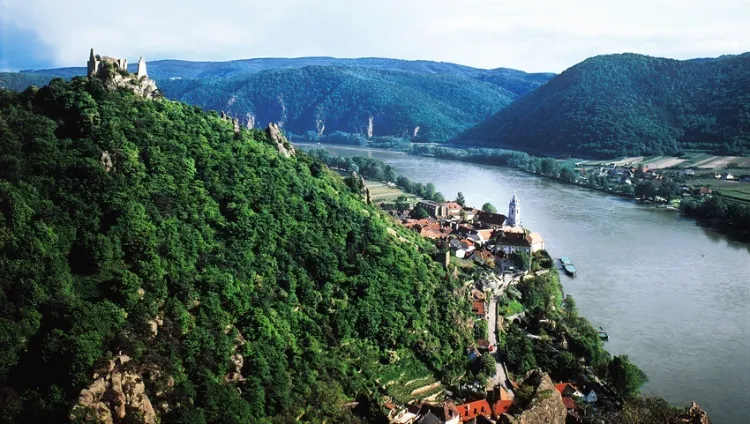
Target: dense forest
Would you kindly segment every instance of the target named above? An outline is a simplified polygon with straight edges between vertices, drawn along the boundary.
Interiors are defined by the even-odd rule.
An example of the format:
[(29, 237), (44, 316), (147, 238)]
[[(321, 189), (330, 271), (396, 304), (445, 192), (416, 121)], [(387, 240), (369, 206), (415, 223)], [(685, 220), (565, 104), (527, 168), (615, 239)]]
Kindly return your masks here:
[[(378, 374), (385, 364), (411, 357), (439, 377), (465, 372), (463, 349), (472, 337), (468, 300), (452, 293), (461, 286), (428, 256), (431, 246), (403, 228), (393, 226), (388, 218), (363, 202), (352, 181), (339, 177), (317, 160), (301, 152), (287, 159), (261, 130), (234, 132), (231, 123), (196, 107), (166, 100), (148, 101), (126, 91), (108, 92), (99, 80), (81, 77), (15, 93), (0, 90), (0, 422), (57, 423), (67, 421), (73, 404), (89, 401), (96, 384), (79, 396), (102, 373), (110, 373), (112, 383), (135, 373), (130, 387), (144, 387), (162, 423), (298, 422), (356, 422), (374, 412), (367, 408), (378, 394)], [(341, 405), (353, 400), (361, 401), (357, 417)], [(73, 415), (73, 420), (87, 421), (86, 408)], [(101, 366), (116, 357), (119, 365)]]
[(567, 70), (533, 92), (523, 97), (488, 120), (461, 134), (456, 141), (461, 144), (475, 146), (511, 148), (539, 154), (581, 157), (610, 157), (630, 155), (678, 154), (693, 149), (736, 155), (750, 152), (750, 54), (713, 59), (680, 61), (633, 54), (595, 56)]
[[(492, 115), (522, 95), (545, 83), (554, 75), (543, 73), (532, 74), (505, 68), (486, 70), (448, 63), (374, 58), (346, 59), (310, 57), (291, 59), (254, 59), (225, 62), (196, 62), (165, 60), (148, 63), (149, 74), (168, 98), (216, 110), (224, 110), (246, 122), (250, 116), (259, 125), (280, 121), (288, 133), (303, 135), (355, 134), (365, 140), (380, 136), (394, 136), (417, 141), (444, 141)], [(0, 73), (0, 87), (20, 91), (32, 84), (42, 85), (55, 76), (66, 78), (85, 74), (85, 68), (63, 68), (17, 73)], [(367, 135), (371, 116), (373, 121), (371, 135)]]

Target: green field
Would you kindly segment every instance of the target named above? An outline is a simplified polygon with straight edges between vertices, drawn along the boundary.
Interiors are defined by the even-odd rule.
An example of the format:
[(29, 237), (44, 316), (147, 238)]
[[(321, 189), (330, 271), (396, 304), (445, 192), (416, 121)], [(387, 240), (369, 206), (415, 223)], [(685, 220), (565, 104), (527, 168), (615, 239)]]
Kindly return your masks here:
[(750, 203), (750, 183), (733, 181), (728, 181), (712, 178), (701, 178), (697, 179), (691, 179), (687, 182), (695, 186), (709, 186), (714, 192), (718, 192), (723, 196), (736, 200), (738, 200)]
[(395, 202), (398, 197), (405, 195), (410, 203), (416, 203), (418, 199), (413, 194), (407, 193), (397, 187), (389, 187), (382, 183), (377, 181), (365, 180), (365, 186), (369, 189), (371, 198), (373, 202)]
[[(406, 354), (406, 356), (400, 359), (395, 363), (387, 365), (382, 365), (380, 372), (377, 378), (378, 382), (388, 395), (401, 404), (405, 404), (418, 399), (424, 399), (440, 393), (444, 390), (443, 385), (437, 385), (438, 382), (424, 364), (415, 359), (413, 356)], [(425, 389), (415, 394), (411, 393), (421, 388)], [(399, 354), (405, 354), (402, 350)]]

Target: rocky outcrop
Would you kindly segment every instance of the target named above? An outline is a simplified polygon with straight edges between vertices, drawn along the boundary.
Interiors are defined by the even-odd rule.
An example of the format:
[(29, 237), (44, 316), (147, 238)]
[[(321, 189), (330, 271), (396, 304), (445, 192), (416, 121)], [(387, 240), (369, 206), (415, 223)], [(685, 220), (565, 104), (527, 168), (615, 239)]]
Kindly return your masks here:
[(270, 141), (275, 144), (279, 152), (286, 157), (290, 157), (295, 155), (295, 149), (287, 139), (281, 132), (279, 126), (275, 123), (271, 122), (267, 127), (266, 132)]
[(706, 412), (699, 407), (694, 401), (689, 408), (683, 415), (681, 418), (682, 422), (690, 424), (709, 424), (709, 420)]
[(372, 138), (374, 134), (374, 118), (373, 116), (369, 116), (368, 123), (367, 132), (367, 136), (368, 138)]
[(100, 158), (102, 165), (104, 168), (106, 172), (110, 172), (113, 168), (114, 167), (113, 162), (111, 156), (108, 151), (103, 151)]
[(228, 374), (225, 378), (226, 383), (238, 383), (243, 381), (246, 379), (241, 375), (241, 371), (244, 364), (244, 359), (242, 355), (238, 353), (236, 353), (231, 356), (231, 361), (233, 368)]
[(319, 137), (322, 136), (325, 130), (325, 123), (321, 119), (317, 119), (316, 122), (316, 128), (317, 134)]
[(161, 96), (154, 80), (148, 78), (146, 71), (146, 61), (141, 57), (138, 63), (138, 69), (136, 74), (127, 72), (127, 59), (121, 59), (106, 56), (102, 58), (95, 56), (92, 48), (88, 64), (88, 76), (99, 78), (108, 90), (116, 90), (120, 88), (131, 90), (138, 95), (145, 98), (153, 99)]
[[(560, 394), (555, 388), (549, 376), (539, 370), (533, 370), (526, 375), (520, 388), (517, 392), (516, 402), (520, 404), (524, 408), (523, 412), (514, 416), (507, 414), (503, 414), (498, 422), (506, 424), (565, 424), (567, 415), (567, 411), (563, 402)], [(520, 399), (525, 395), (529, 397), (525, 399)]]
[[(90, 386), (80, 392), (78, 403), (71, 409), (70, 420), (75, 423), (97, 423), (110, 424), (119, 423), (124, 421), (129, 422), (147, 424), (156, 424), (158, 421), (156, 412), (146, 391), (145, 381), (143, 376), (147, 374), (152, 382), (161, 389), (156, 393), (156, 397), (164, 396), (174, 385), (174, 379), (163, 374), (158, 367), (133, 364), (128, 356), (121, 354), (114, 359), (109, 360), (95, 371), (93, 375), (94, 380)], [(168, 410), (168, 405), (163, 401), (159, 404)]]

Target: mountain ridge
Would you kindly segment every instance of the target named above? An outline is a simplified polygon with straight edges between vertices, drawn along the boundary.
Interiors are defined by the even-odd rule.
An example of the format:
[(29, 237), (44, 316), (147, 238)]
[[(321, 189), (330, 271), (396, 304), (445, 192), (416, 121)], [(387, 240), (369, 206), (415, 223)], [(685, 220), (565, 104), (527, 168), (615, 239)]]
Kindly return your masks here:
[[(547, 81), (552, 74), (532, 74), (506, 68), (484, 70), (446, 62), (414, 61), (380, 58), (340, 59), (324, 57), (246, 59), (229, 62), (197, 62), (169, 60), (148, 62), (149, 74), (167, 97), (211, 109), (223, 110), (237, 117), (264, 124), (271, 121), (281, 123), (287, 131), (300, 135), (310, 132), (317, 135), (337, 132), (373, 136), (393, 136), (410, 140), (419, 133), (421, 141), (443, 142), (497, 112), (517, 98)], [(54, 77), (70, 78), (85, 74), (87, 69), (74, 67), (0, 74), (0, 85), (20, 92), (30, 84), (43, 85)], [(325, 97), (332, 92), (339, 97), (333, 99)], [(369, 125), (370, 116), (375, 121), (374, 127)], [(327, 121), (328, 116), (335, 116), (333, 120)]]
[(552, 155), (570, 155), (586, 157), (608, 157), (634, 155), (678, 154), (687, 149), (696, 149), (732, 154), (750, 151), (750, 53), (706, 60), (676, 60), (627, 53), (592, 57), (570, 68), (485, 121), (462, 133), (453, 141), (460, 145), (508, 148)]

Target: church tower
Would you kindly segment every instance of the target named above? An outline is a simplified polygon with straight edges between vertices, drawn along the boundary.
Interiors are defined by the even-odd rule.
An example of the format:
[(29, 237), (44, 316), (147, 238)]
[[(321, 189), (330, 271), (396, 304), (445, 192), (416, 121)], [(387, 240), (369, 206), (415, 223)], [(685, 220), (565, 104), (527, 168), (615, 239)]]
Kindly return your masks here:
[(520, 225), (520, 202), (517, 197), (515, 193), (509, 204), (509, 210), (508, 215), (506, 221), (507, 225), (512, 227), (516, 227)]

